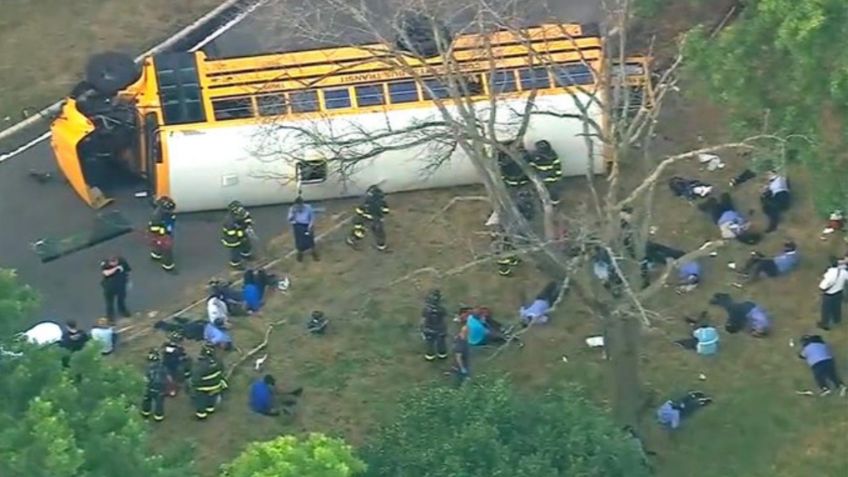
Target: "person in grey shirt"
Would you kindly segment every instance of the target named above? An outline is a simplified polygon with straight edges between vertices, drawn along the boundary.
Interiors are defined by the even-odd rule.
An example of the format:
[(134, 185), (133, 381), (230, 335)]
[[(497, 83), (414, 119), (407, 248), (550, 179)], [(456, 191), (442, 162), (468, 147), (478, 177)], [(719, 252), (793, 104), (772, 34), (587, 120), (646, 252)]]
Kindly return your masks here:
[(96, 325), (91, 329), (90, 334), (92, 340), (101, 346), (101, 355), (109, 355), (114, 351), (117, 340), (117, 334), (107, 318), (98, 318)]
[(287, 218), (292, 227), (298, 262), (302, 261), (304, 252), (310, 251), (314, 260), (319, 260), (314, 240), (314, 210), (311, 205), (304, 202), (301, 196), (298, 196), (289, 210)]

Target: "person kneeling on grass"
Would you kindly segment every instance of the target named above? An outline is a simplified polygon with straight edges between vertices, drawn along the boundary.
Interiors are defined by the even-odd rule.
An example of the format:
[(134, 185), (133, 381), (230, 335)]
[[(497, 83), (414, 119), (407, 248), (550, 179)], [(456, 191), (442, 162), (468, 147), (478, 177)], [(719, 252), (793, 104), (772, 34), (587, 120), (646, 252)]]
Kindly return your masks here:
[(204, 341), (215, 347), (228, 351), (233, 350), (233, 344), (232, 339), (229, 334), (224, 330), (224, 321), (219, 319), (212, 323), (207, 323), (204, 329)]
[(728, 316), (725, 326), (727, 332), (732, 334), (747, 329), (752, 336), (759, 337), (764, 337), (770, 332), (771, 326), (771, 320), (765, 310), (755, 303), (750, 301), (740, 302), (734, 302), (731, 296), (726, 293), (716, 293), (711, 299), (709, 303), (724, 308)]
[(709, 323), (706, 312), (702, 312), (697, 321), (687, 317), (686, 321), (693, 327), (692, 338), (675, 341), (685, 349), (694, 350), (701, 356), (708, 356), (717, 354), (720, 337), (717, 330)]
[(780, 275), (784, 275), (796, 268), (800, 260), (800, 257), (797, 252), (797, 246), (794, 241), (786, 241), (783, 246), (783, 252), (771, 258), (766, 257), (758, 251), (752, 252), (751, 257), (741, 271), (742, 275), (753, 281), (759, 278), (763, 275), (770, 277), (776, 277)]
[(801, 350), (798, 358), (805, 359), (812, 371), (815, 380), (820, 389), (820, 396), (826, 396), (832, 392), (831, 383), (835, 389), (839, 389), (840, 396), (845, 396), (848, 390), (838, 375), (835, 362), (830, 348), (820, 335), (806, 335), (801, 338)]
[[(259, 414), (267, 416), (277, 416), (281, 413), (277, 406), (278, 396), (276, 389), (276, 382), (274, 377), (270, 375), (266, 375), (262, 378), (257, 380), (251, 385), (249, 393), (249, 406), (252, 411)], [(282, 407), (282, 412), (287, 415), (293, 414), (293, 409), (297, 402), (297, 398), (302, 394), (303, 388), (298, 388), (292, 391), (279, 393), (279, 400)]]
[(697, 410), (710, 404), (713, 400), (704, 393), (699, 391), (690, 391), (680, 398), (668, 400), (659, 407), (656, 414), (659, 423), (669, 429), (674, 430), (680, 426), (682, 420), (690, 416)]

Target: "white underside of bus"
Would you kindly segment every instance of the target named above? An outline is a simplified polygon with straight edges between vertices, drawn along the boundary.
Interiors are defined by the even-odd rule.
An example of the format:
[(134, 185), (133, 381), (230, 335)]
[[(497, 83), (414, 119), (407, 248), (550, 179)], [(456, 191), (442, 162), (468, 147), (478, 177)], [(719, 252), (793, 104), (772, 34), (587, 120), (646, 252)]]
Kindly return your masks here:
[[(450, 131), (435, 126), (420, 130), (422, 124), (441, 121), (444, 116), (434, 107), (351, 115), (345, 115), (301, 121), (269, 120), (263, 124), (163, 132), (169, 159), (170, 194), (182, 212), (222, 209), (232, 200), (238, 200), (248, 206), (266, 205), (292, 202), (300, 190), (307, 201), (359, 196), (372, 184), (378, 184), (386, 193), (448, 187), (480, 183), (479, 176), (462, 147), (453, 148)], [(538, 113), (579, 114), (572, 94), (537, 96), (524, 142), (529, 150), (536, 141), (547, 139), (561, 159), (564, 176), (585, 175), (591, 161), (594, 172), (603, 173), (605, 166), (600, 142), (595, 140), (591, 153), (587, 145), (583, 121)], [(515, 137), (525, 108), (526, 98), (498, 101), (496, 119), (499, 141), (507, 141)], [(297, 162), (322, 160), (328, 160), (328, 172), (325, 180), (301, 181), (297, 179)], [(477, 107), (477, 116), (484, 125), (490, 116), (490, 104), (482, 101)], [(594, 104), (590, 109), (590, 117), (601, 125), (601, 108)], [(357, 158), (375, 151), (374, 147), (391, 149), (356, 162)], [(433, 160), (443, 156), (450, 157), (440, 167), (432, 169)], [(425, 139), (436, 134), (440, 139), (409, 146), (410, 142)], [(577, 96), (578, 101), (588, 102), (589, 97)]]

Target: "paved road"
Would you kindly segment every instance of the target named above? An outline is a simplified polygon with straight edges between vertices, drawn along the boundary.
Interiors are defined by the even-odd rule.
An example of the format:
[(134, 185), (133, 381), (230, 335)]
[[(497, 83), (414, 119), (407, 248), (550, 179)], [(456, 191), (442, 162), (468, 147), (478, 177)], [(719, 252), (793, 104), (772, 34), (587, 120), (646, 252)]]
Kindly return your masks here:
[[(75, 319), (88, 325), (102, 313), (103, 307), (99, 286), (98, 261), (114, 252), (124, 255), (134, 267), (133, 278), (134, 286), (130, 293), (129, 306), (138, 312), (178, 301), (189, 290), (225, 269), (226, 257), (218, 241), (220, 213), (180, 215), (178, 224), (177, 257), (180, 273), (175, 276), (164, 275), (149, 259), (140, 233), (132, 233), (43, 265), (31, 248), (31, 243), (46, 237), (58, 238), (86, 231), (94, 221), (96, 213), (85, 206), (61, 180), (41, 185), (28, 178), (28, 171), (53, 171), (58, 177), (48, 142), (44, 143), (0, 165), (0, 267), (16, 269), (22, 281), (38, 289), (44, 297), (44, 306), (38, 318)], [(290, 37), (276, 18), (286, 9), (286, 0), (274, 0), (208, 46), (211, 54), (226, 56), (254, 54), (264, 51), (297, 48), (301, 46), (285, 40)], [(559, 18), (577, 21), (596, 21), (599, 17), (599, 0), (552, 0), (551, 12)], [(139, 230), (143, 231), (150, 208), (145, 201), (133, 198), (131, 188), (116, 195), (117, 201), (109, 208), (121, 210)], [(284, 229), (284, 206), (260, 208), (254, 211), (260, 237), (279, 235)]]

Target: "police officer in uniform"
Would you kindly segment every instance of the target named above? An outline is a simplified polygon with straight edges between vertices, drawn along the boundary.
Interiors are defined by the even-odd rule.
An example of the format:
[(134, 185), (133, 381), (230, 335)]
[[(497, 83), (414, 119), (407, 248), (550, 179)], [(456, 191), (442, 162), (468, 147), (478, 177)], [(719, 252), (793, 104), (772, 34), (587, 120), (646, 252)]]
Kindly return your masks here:
[(175, 207), (175, 202), (170, 198), (166, 196), (161, 196), (155, 203), (155, 207), (148, 224), (148, 232), (150, 236), (150, 255), (151, 259), (158, 261), (164, 270), (170, 272), (175, 270), (175, 265), (173, 253), (173, 237), (176, 218), (174, 213)]
[(240, 268), (244, 260), (248, 260), (252, 258), (252, 245), (251, 240), (253, 223), (251, 214), (238, 201), (234, 201), (229, 204), (227, 213), (222, 228), (222, 235), (221, 242), (229, 251), (229, 263), (232, 268)]
[(532, 155), (532, 160), (530, 164), (538, 174), (541, 180), (545, 183), (552, 200), (556, 202), (559, 200), (559, 182), (562, 177), (562, 172), (561, 161), (549, 142), (544, 140), (534, 143), (535, 149)]
[(362, 204), (355, 209), (355, 214), (351, 233), (346, 239), (346, 243), (353, 248), (357, 248), (358, 242), (364, 238), (366, 233), (366, 224), (370, 227), (375, 239), (375, 247), (379, 250), (384, 252), (387, 248), (383, 219), (390, 211), (385, 200), (385, 196), (382, 190), (376, 185), (372, 185), (366, 191), (366, 195)]
[(191, 373), (190, 359), (187, 354), (182, 344), (184, 337), (179, 331), (174, 331), (170, 335), (163, 347), (163, 364), (166, 372), (167, 380), (167, 394), (172, 397), (177, 395), (178, 385), (185, 383), (190, 379)]
[(224, 377), (222, 365), (216, 358), (214, 354), (214, 348), (204, 343), (201, 353), (191, 374), (192, 387), (194, 395), (195, 415), (198, 420), (204, 420), (214, 411), (222, 392), (228, 387)]
[(166, 372), (162, 364), (159, 351), (155, 349), (151, 349), (148, 354), (147, 358), (149, 363), (146, 373), (146, 386), (141, 408), (141, 415), (145, 418), (152, 416), (154, 421), (159, 422), (164, 419), (164, 397), (166, 381)]
[(445, 320), (447, 313), (441, 302), (442, 298), (440, 290), (436, 289), (430, 292), (425, 299), (425, 305), (422, 315), (422, 319), (421, 332), (426, 344), (425, 359), (428, 361), (434, 361), (437, 357), (440, 359), (446, 359), (448, 355), (446, 342), (447, 328)]

